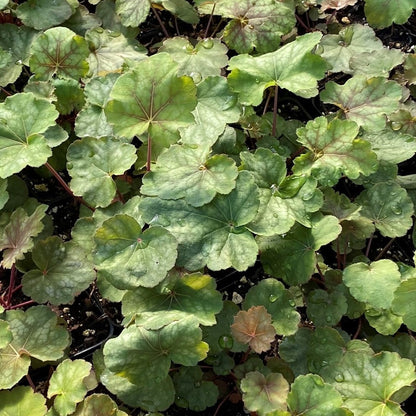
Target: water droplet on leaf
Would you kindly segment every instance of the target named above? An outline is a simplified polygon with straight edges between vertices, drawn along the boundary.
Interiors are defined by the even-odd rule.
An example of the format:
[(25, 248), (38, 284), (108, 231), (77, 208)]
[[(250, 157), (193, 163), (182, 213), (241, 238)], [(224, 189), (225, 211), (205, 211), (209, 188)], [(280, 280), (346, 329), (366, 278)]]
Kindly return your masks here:
[(322, 378), (320, 377), (314, 377), (313, 379), (316, 385), (319, 386), (324, 386), (325, 383), (324, 382)]
[(193, 79), (195, 83), (199, 83), (202, 79), (202, 77), (200, 73), (198, 72), (191, 72), (190, 75)]
[(395, 131), (397, 131), (401, 129), (402, 128), (402, 124), (399, 122), (394, 121), (392, 122), (391, 123), (391, 128)]
[(214, 42), (213, 40), (208, 38), (209, 39), (205, 39), (202, 43), (202, 46), (206, 49), (210, 49), (214, 46)]
[(293, 307), (297, 304), (296, 303), (294, 300), (290, 300), (289, 303), (290, 306)]
[(269, 300), (272, 304), (273, 303), (278, 299), (278, 295), (272, 294), (269, 296)]
[(303, 201), (307, 201), (311, 200), (314, 195), (314, 193), (312, 192), (306, 192), (302, 195), (302, 199)]
[(336, 375), (335, 376), (335, 381), (340, 382), (344, 381), (344, 376), (342, 374), (338, 374)]
[(218, 340), (218, 342), (219, 346), (223, 349), (227, 349), (228, 350), (232, 348), (233, 346), (233, 339), (231, 336), (227, 335), (221, 335)]
[(399, 215), (402, 213), (402, 209), (400, 205), (396, 204), (394, 205), (393, 205), (391, 209), (394, 214)]

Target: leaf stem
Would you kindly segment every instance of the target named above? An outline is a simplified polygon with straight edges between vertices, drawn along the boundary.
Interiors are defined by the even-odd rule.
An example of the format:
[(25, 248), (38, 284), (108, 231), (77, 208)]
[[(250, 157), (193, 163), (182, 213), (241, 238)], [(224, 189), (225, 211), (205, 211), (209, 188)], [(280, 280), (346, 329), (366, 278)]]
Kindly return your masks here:
[(269, 88), (268, 93), (265, 104), (264, 106), (262, 115), (264, 116), (266, 114), (269, 103), (271, 98), (272, 92), (271, 88), (270, 90)]
[(54, 168), (47, 162), (44, 165), (52, 174), (58, 181), (68, 194), (69, 194), (89, 209), (94, 212), (95, 208), (92, 207), (80, 197), (75, 196), (72, 191), (64, 180)]
[(227, 394), (221, 401), (218, 405), (213, 416), (217, 416), (218, 413), (223, 404), (228, 400), (232, 393), (231, 392)]
[(308, 32), (311, 32), (311, 30), (302, 20), (296, 13), (295, 15), (296, 19), (301, 26)]
[(360, 317), (358, 321), (358, 326), (356, 331), (352, 339), (357, 339), (360, 332), (361, 332), (362, 324), (362, 318)]
[(214, 12), (215, 10), (216, 4), (215, 2), (212, 8), (211, 14), (210, 14), (206, 29), (204, 35), (204, 39), (208, 37), (208, 33), (210, 26), (212, 22)]
[(276, 84), (274, 93), (273, 112), (273, 118), (272, 131), (272, 135), (273, 137), (276, 136), (277, 115), (278, 94), (278, 84), (277, 86)]
[(15, 281), (17, 272), (16, 270), (15, 263), (13, 263), (11, 268), (10, 277), (10, 281), (9, 286), (8, 295), (6, 303), (7, 308), (8, 307), (10, 307), (12, 299), (13, 291), (14, 293)]
[(391, 239), (382, 250), (377, 256), (374, 260), (375, 261), (379, 260), (385, 253), (394, 241), (395, 241), (396, 237), (395, 237)]
[(372, 233), (369, 239), (366, 250), (365, 255), (368, 259), (369, 255), (369, 254), (373, 238), (374, 237), (374, 233)]
[(29, 300), (24, 302), (23, 302), (19, 304), (10, 306), (11, 307), (8, 307), (9, 310), (14, 309), (16, 309), (24, 307), (35, 303), (35, 301), (33, 300)]
[(34, 391), (36, 391), (36, 387), (31, 378), (29, 374), (26, 374), (26, 378), (29, 384)]
[(156, 18), (157, 19), (166, 38), (168, 38), (170, 37), (168, 32), (156, 9), (151, 4), (151, 8)]
[(0, 87), (1, 91), (4, 91), (2, 92), (8, 96), (10, 96), (13, 94), (10, 93), (2, 87)]

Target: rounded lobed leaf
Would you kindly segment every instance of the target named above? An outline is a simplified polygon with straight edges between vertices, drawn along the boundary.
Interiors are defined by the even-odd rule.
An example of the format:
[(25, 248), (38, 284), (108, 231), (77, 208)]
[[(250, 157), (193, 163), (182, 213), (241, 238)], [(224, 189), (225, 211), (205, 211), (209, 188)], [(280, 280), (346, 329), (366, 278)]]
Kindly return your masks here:
[(258, 306), (253, 306), (246, 311), (239, 311), (234, 318), (234, 322), (231, 326), (231, 332), (236, 341), (247, 344), (256, 352), (259, 353), (266, 351), (270, 349), (270, 345), (275, 339), (276, 332), (271, 322), (271, 316), (263, 305)]
[(84, 251), (78, 246), (70, 242), (64, 243), (58, 236), (52, 236), (45, 240), (38, 242), (32, 251), (32, 259), (37, 268), (29, 271), (25, 273), (22, 280), (23, 292), (34, 300), (39, 303), (49, 302), (55, 305), (64, 304), (73, 302), (75, 296), (88, 287), (94, 279), (96, 274), (94, 270), (92, 262), (86, 259)]
[(50, 127), (55, 125), (55, 119), (59, 116), (53, 104), (46, 100), (37, 98), (31, 93), (19, 93), (6, 98), (4, 102), (0, 104), (0, 177), (4, 178), (18, 172), (27, 166), (39, 167), (46, 162), (48, 158), (52, 153), (44, 136), (45, 131)]
[(34, 416), (45, 416), (47, 410), (45, 398), (39, 393), (35, 393), (30, 386), (18, 386), (10, 390), (0, 391), (0, 416), (25, 416), (29, 415)]
[(120, 289), (131, 289), (139, 286), (154, 287), (165, 277), (167, 272), (175, 265), (177, 254), (177, 242), (170, 232), (161, 227), (151, 227), (142, 232), (141, 227), (135, 219), (125, 214), (118, 214), (105, 221), (95, 234), (96, 248), (94, 254), (94, 261), (98, 269), (108, 272), (107, 277), (112, 284)]
[(15, 385), (27, 372), (30, 365), (30, 356), (43, 361), (56, 360), (62, 357), (69, 342), (69, 335), (65, 328), (57, 324), (57, 316), (47, 306), (34, 306), (25, 311), (19, 310), (11, 310), (6, 312), (6, 320), (9, 324), (13, 339), (6, 347), (0, 350), (0, 371), (2, 375), (0, 382), (0, 388), (9, 388)]
[(197, 207), (210, 203), (217, 193), (228, 194), (235, 186), (235, 182), (238, 172), (235, 162), (230, 158), (224, 155), (209, 156), (209, 149), (204, 148), (173, 145), (159, 157), (156, 163), (144, 177), (141, 193), (145, 195), (158, 196), (162, 199), (175, 199), (184, 198), (189, 205)]
[(56, 27), (47, 30), (36, 38), (31, 47), (31, 57), (29, 63), (31, 69), (39, 80), (47, 80), (56, 75), (61, 78), (72, 78), (76, 80), (86, 75), (89, 68), (86, 60), (89, 54), (89, 50), (88, 45), (84, 38), (76, 34), (68, 28), (62, 27)]
[(185, 127), (193, 122), (194, 118), (191, 112), (196, 107), (196, 87), (190, 76), (177, 77), (178, 66), (167, 53), (159, 53), (136, 64), (132, 70), (120, 76), (115, 83), (110, 96), (110, 100), (105, 107), (105, 112), (108, 120), (113, 126), (115, 134), (131, 139), (135, 136), (139, 136), (147, 132), (151, 138), (162, 146), (167, 147), (179, 139), (178, 128)]
[(76, 407), (76, 404), (82, 401), (89, 390), (96, 387), (96, 383), (91, 385), (86, 384), (87, 379), (90, 375), (91, 369), (91, 364), (83, 360), (76, 360), (72, 361), (67, 359), (60, 363), (52, 375), (50, 379), (47, 397), (51, 399), (54, 398), (53, 405), (53, 409), (58, 412), (60, 416), (65, 416), (74, 412)]
[(133, 165), (137, 158), (135, 146), (127, 143), (122, 143), (110, 137), (106, 137), (101, 139), (87, 138), (73, 142), (69, 147), (67, 153), (67, 162), (68, 172), (72, 178), (70, 186), (75, 195), (83, 197), (85, 201), (94, 206), (106, 207), (111, 203), (117, 193), (116, 185), (112, 177), (114, 175), (121, 175)]
[(258, 371), (252, 371), (247, 373), (241, 381), (241, 389), (243, 392), (243, 399), (245, 407), (252, 412), (258, 412), (261, 414), (266, 414), (278, 410), (286, 410), (286, 401), (289, 390), (289, 384), (281, 373), (271, 373), (266, 376)]

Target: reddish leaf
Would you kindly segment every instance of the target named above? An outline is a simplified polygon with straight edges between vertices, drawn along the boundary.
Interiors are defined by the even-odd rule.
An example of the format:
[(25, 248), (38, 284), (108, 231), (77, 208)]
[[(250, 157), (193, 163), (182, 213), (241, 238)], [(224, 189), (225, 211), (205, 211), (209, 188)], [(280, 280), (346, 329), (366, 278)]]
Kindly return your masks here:
[(231, 325), (232, 334), (235, 339), (239, 342), (248, 344), (255, 352), (260, 353), (269, 349), (271, 342), (273, 342), (276, 334), (275, 330), (271, 323), (271, 315), (269, 314), (264, 306), (253, 306), (247, 311), (240, 311), (234, 318), (234, 324)]

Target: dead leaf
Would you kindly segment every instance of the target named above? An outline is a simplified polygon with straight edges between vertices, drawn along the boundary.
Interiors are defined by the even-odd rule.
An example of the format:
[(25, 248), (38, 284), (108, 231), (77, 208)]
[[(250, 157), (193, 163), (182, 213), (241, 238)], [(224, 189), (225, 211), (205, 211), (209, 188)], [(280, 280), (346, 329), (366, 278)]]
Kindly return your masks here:
[(339, 10), (348, 6), (351, 6), (356, 4), (358, 0), (323, 0), (321, 6), (321, 11), (325, 11), (328, 9), (332, 9)]

